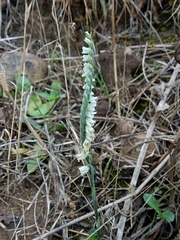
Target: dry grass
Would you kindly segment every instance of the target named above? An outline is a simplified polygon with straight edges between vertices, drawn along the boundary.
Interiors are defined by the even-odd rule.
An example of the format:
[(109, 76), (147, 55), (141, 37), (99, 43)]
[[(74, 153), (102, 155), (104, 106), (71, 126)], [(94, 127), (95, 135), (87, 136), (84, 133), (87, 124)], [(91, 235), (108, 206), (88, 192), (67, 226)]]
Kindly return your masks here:
[[(34, 84), (33, 89), (19, 97), (18, 92), (14, 91), (13, 99), (2, 97), (0, 101), (1, 139), (0, 146), (1, 150), (0, 171), (1, 192), (0, 197), (0, 232), (4, 239), (32, 239), (36, 240), (45, 239), (89, 239), (89, 231), (94, 225), (94, 214), (91, 199), (91, 190), (87, 179), (81, 177), (77, 167), (83, 165), (77, 161), (76, 155), (79, 144), (79, 115), (81, 103), (83, 79), (81, 77), (82, 72), (81, 49), (83, 44), (84, 30), (92, 29), (97, 50), (97, 63), (100, 50), (106, 50), (107, 46), (112, 50), (113, 67), (107, 66), (107, 72), (111, 70), (114, 87), (109, 90), (109, 99), (98, 83), (95, 92), (102, 104), (97, 111), (95, 128), (96, 138), (93, 144), (93, 160), (96, 172), (95, 178), (103, 235), (103, 239), (166, 239), (179, 238), (179, 162), (180, 158), (178, 141), (180, 137), (179, 126), (179, 66), (174, 59), (174, 41), (178, 40), (179, 6), (174, 3), (172, 7), (162, 1), (163, 11), (156, 1), (148, 1), (156, 7), (149, 9), (141, 0), (137, 5), (132, 1), (111, 1), (102, 6), (99, 1), (54, 1), (49, 2), (29, 1), (7, 2), (6, 12), (2, 4), (2, 23), (0, 27), (2, 39), (0, 41), (2, 51), (8, 52), (17, 51), (30, 52), (38, 55), (48, 63), (48, 77), (44, 80)], [(66, 98), (57, 101), (47, 116), (32, 119), (42, 127), (38, 131), (29, 121), (27, 110), (28, 102), (31, 92), (35, 92), (48, 90), (53, 80), (58, 80), (62, 82), (62, 92), (66, 94)], [(125, 47), (130, 47), (142, 60), (142, 64), (133, 74), (126, 69), (128, 58), (122, 58), (123, 71), (120, 77), (118, 70), (119, 63), (115, 50), (118, 45)], [(160, 204), (161, 211), (170, 210), (176, 215), (175, 222), (170, 223), (162, 219), (154, 219), (154, 211), (145, 204), (142, 197), (145, 192), (154, 193)], [(37, 153), (34, 144), (38, 144), (44, 154), (35, 173), (28, 173), (27, 164), (30, 158)], [(0, 84), (4, 87), (4, 91), (9, 94), (6, 83), (6, 76), (2, 71)], [(167, 23), (166, 36), (157, 21), (161, 21), (161, 17)], [(28, 154), (22, 153), (21, 149), (28, 149)], [(24, 62), (22, 58), (22, 72), (24, 72)]]

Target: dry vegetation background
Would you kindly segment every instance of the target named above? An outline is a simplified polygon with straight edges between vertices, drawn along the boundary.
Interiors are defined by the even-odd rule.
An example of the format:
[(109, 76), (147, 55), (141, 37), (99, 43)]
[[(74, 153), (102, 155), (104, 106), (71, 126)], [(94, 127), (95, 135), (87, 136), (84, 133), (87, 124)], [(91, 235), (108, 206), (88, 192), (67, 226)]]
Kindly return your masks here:
[[(81, 50), (83, 45), (85, 30), (92, 32), (96, 48), (97, 76), (94, 92), (98, 99), (95, 130), (96, 138), (93, 144), (93, 162), (95, 170), (95, 178), (102, 229), (103, 239), (180, 239), (180, 211), (179, 207), (180, 199), (180, 148), (179, 144), (180, 134), (179, 126), (180, 78), (180, 67), (173, 57), (176, 49), (176, 60), (180, 59), (180, 48), (177, 44), (179, 38), (180, 2), (168, 0), (100, 0), (1, 0), (0, 5), (0, 65), (1, 69), (0, 76), (1, 91), (0, 108), (0, 240), (17, 239), (22, 240), (59, 239), (90, 239), (90, 230), (94, 225), (93, 209), (91, 199), (91, 191), (88, 179), (80, 175), (78, 167), (82, 165), (76, 158), (79, 147), (79, 116), (83, 90), (82, 65)], [(51, 84), (57, 80), (61, 83), (61, 92), (66, 97), (57, 99), (45, 115), (29, 115), (27, 109), (29, 99), (31, 94), (51, 91)], [(145, 204), (143, 198), (144, 193), (154, 193), (162, 212), (168, 210), (175, 214), (175, 220), (171, 222), (154, 217), (156, 212)], [(29, 91), (20, 94), (15, 84), (15, 74), (25, 75), (33, 86)], [(28, 172), (28, 164), (34, 158), (38, 163), (36, 171)]]

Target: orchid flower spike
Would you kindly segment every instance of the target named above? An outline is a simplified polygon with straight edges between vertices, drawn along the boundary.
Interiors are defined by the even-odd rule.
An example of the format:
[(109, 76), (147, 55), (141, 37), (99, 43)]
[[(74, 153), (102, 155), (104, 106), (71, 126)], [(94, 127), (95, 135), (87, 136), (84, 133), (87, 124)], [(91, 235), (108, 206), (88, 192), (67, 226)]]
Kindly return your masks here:
[(95, 80), (94, 77), (95, 73), (94, 72), (94, 67), (95, 63), (94, 58), (95, 49), (91, 34), (87, 32), (86, 33), (85, 42), (87, 43), (88, 47), (83, 47), (82, 51), (83, 55), (83, 60), (84, 64), (83, 73), (82, 75), (85, 79), (84, 91), (83, 96), (81, 109), (80, 118), (80, 137), (82, 146), (82, 150), (81, 153), (77, 154), (77, 159), (80, 160), (84, 160), (88, 156), (91, 144), (95, 137), (94, 130), (93, 125), (94, 127), (95, 121), (93, 119), (96, 112), (95, 109), (97, 102), (97, 97), (94, 96), (93, 89), (93, 85)]

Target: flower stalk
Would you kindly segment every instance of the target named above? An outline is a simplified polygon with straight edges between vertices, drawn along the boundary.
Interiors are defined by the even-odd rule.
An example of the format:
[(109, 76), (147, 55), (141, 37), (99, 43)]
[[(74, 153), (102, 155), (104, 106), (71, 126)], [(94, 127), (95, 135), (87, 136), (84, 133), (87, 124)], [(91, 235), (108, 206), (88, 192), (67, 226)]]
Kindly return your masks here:
[(82, 77), (86, 78), (85, 79), (84, 91), (82, 100), (82, 104), (80, 112), (80, 138), (82, 149), (80, 153), (77, 156), (78, 161), (85, 161), (86, 165), (79, 168), (82, 175), (88, 174), (91, 187), (93, 205), (95, 213), (96, 225), (95, 236), (97, 240), (101, 239), (99, 214), (97, 210), (98, 209), (98, 205), (94, 180), (94, 168), (92, 164), (91, 144), (95, 137), (94, 128), (95, 120), (93, 119), (96, 112), (95, 109), (97, 102), (97, 97), (95, 97), (93, 91), (95, 79), (95, 70), (94, 72), (95, 62), (94, 57), (95, 49), (91, 34), (87, 32), (86, 33), (85, 41), (88, 47), (83, 47), (82, 51), (83, 55), (83, 59), (84, 65)]

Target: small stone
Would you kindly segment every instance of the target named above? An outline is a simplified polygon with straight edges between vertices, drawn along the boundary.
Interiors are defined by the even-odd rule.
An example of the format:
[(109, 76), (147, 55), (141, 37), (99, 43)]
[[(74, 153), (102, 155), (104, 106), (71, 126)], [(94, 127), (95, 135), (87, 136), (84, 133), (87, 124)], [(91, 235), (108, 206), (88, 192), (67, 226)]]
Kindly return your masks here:
[(24, 74), (32, 84), (44, 79), (47, 76), (48, 72), (48, 67), (46, 62), (42, 59), (34, 54), (28, 53), (23, 56), (23, 52), (13, 52), (11, 53), (3, 53), (0, 59), (1, 69), (1, 73), (5, 78), (6, 82), (14, 82), (15, 84), (15, 75), (18, 74), (23, 75), (23, 67), (22, 63), (24, 60), (25, 66), (25, 72)]

